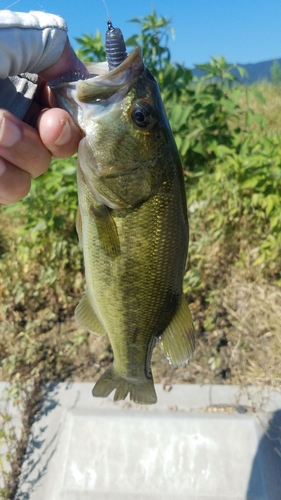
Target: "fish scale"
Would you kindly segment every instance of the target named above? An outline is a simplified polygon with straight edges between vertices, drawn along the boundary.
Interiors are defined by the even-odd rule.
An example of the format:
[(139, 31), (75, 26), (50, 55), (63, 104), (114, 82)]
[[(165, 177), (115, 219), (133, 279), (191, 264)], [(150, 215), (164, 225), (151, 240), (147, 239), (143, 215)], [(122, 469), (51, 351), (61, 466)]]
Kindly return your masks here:
[(76, 309), (76, 319), (79, 324), (97, 335), (108, 334), (112, 347), (114, 358), (113, 363), (97, 382), (93, 390), (93, 396), (106, 397), (115, 389), (114, 400), (124, 399), (128, 393), (133, 401), (143, 404), (151, 404), (157, 401), (150, 365), (153, 347), (158, 340), (170, 363), (176, 366), (186, 363), (194, 352), (194, 332), (191, 315), (183, 295), (182, 286), (188, 247), (188, 228), (186, 199), (182, 167), (179, 156), (161, 99), (157, 83), (145, 67), (139, 49), (135, 49), (115, 68), (108, 71), (95, 64), (90, 68), (91, 78), (85, 81), (56, 83), (53, 91), (59, 101), (72, 115), (86, 135), (79, 144), (77, 181), (78, 187), (79, 209), (77, 220), (77, 229), (83, 249), (87, 288)]

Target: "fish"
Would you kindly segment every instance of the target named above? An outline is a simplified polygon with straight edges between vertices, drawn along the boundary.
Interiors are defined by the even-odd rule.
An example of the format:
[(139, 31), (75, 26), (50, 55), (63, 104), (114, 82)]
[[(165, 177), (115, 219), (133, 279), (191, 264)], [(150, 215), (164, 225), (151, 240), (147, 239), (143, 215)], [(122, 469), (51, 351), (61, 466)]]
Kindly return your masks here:
[[(158, 402), (151, 367), (152, 352), (158, 341), (170, 364), (177, 367), (187, 363), (193, 355), (195, 344), (194, 328), (190, 311), (183, 293), (183, 284), (188, 248), (188, 229), (187, 206), (182, 164), (163, 104), (157, 82), (144, 64), (140, 48), (136, 47), (128, 56), (121, 39), (117, 44), (117, 65), (114, 50), (110, 57), (110, 63), (91, 63), (88, 76), (75, 75), (70, 82), (65, 78), (50, 84), (51, 88), (60, 105), (69, 112), (84, 133), (79, 145), (77, 170), (78, 208), (76, 225), (80, 244), (83, 249), (86, 283), (86, 289), (74, 312), (77, 323), (97, 336), (108, 335), (113, 351), (113, 362), (95, 384), (92, 393), (94, 397), (106, 397), (115, 390), (114, 401), (124, 400), (128, 395), (135, 403), (148, 405)], [(107, 54), (115, 39), (111, 22), (108, 28)]]

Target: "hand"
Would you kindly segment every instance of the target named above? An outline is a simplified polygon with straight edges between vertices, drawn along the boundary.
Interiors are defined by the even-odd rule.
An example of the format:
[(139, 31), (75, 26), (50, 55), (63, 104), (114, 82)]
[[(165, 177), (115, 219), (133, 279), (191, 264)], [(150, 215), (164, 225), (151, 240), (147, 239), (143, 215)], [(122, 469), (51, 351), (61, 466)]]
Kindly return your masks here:
[(81, 132), (68, 113), (59, 108), (46, 82), (59, 77), (73, 70), (85, 72), (87, 71), (83, 64), (77, 58), (68, 41), (59, 60), (52, 66), (40, 73), (40, 82), (33, 102), (23, 122), (6, 110), (0, 110), (0, 203), (7, 204), (15, 202), (26, 196), (30, 189), (31, 179), (43, 174), (49, 168), (52, 156), (60, 158), (72, 156), (77, 150), (81, 136)]

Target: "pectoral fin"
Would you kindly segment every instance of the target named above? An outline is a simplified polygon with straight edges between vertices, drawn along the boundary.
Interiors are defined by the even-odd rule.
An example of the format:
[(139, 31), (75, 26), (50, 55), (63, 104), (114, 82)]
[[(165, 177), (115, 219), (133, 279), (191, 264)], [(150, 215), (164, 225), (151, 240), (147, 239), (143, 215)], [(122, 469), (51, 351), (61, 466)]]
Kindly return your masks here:
[(95, 221), (98, 233), (100, 243), (105, 253), (111, 258), (117, 257), (120, 253), (120, 243), (116, 225), (109, 208), (105, 205), (101, 205), (97, 206), (91, 206), (90, 211), (91, 215), (95, 218)]
[(160, 345), (166, 356), (170, 364), (177, 367), (187, 363), (193, 354), (195, 346), (195, 340), (194, 329), (191, 314), (188, 306), (183, 295), (182, 295), (180, 303), (176, 312), (172, 320), (161, 336)]
[(95, 313), (86, 292), (82, 297), (75, 310), (75, 318), (77, 323), (82, 327), (94, 334), (98, 336), (103, 336), (107, 333), (104, 327), (101, 323), (97, 317)]

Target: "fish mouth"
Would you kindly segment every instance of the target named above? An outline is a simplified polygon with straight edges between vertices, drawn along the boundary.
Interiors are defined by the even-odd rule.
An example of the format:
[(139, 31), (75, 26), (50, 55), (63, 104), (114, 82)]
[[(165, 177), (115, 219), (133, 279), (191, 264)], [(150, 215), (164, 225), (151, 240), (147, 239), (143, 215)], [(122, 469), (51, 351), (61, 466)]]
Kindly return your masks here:
[(145, 70), (140, 48), (136, 47), (121, 64), (112, 70), (109, 70), (106, 62), (100, 63), (91, 63), (87, 65), (88, 74), (77, 72), (68, 73), (64, 75), (56, 80), (49, 82), (49, 86), (62, 108), (69, 112), (76, 122), (83, 128), (83, 119), (94, 106), (106, 103), (111, 104), (118, 103), (137, 79)]
[(70, 72), (56, 79), (49, 82), (48, 84), (52, 91), (55, 91), (66, 86), (66, 84), (73, 85), (73, 87), (77, 87), (77, 91), (85, 92), (85, 89), (92, 85), (103, 86), (112, 86), (121, 85), (129, 80), (131, 81), (137, 78), (144, 70), (144, 66), (140, 48), (137, 47), (132, 51), (120, 65), (109, 71), (107, 62), (91, 63), (87, 63), (86, 67), (88, 71), (86, 74), (81, 71), (76, 71)]
[(74, 82), (76, 82), (80, 80), (85, 80), (94, 76), (96, 75), (91, 75), (88, 71), (84, 73), (80, 70), (81, 71), (72, 71), (67, 73), (60, 77), (50, 81), (48, 85), (51, 89), (56, 87), (60, 84)]

